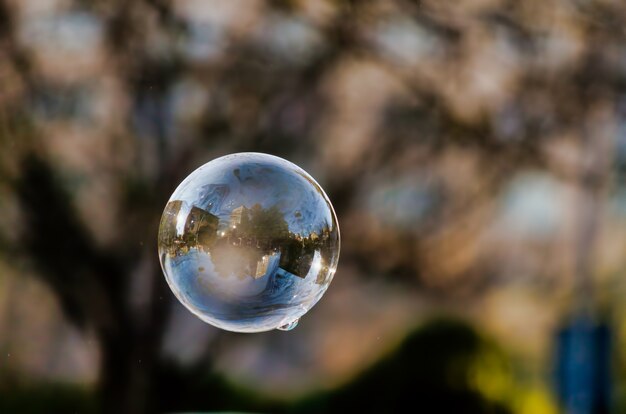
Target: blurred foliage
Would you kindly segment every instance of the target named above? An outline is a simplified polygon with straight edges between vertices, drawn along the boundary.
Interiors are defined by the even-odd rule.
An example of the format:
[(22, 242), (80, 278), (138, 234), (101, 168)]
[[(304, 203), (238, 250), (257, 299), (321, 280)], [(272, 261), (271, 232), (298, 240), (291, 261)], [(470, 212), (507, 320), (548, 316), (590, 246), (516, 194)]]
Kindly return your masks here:
[[(508, 387), (505, 381), (510, 381), (506, 359), (498, 350), (489, 345), (473, 330), (465, 324), (454, 320), (435, 320), (417, 330), (402, 342), (397, 350), (368, 369), (354, 381), (334, 392), (323, 394), (304, 400), (301, 405), (303, 412), (343, 412), (355, 410), (361, 412), (403, 412), (409, 407), (427, 411), (479, 413), (511, 413), (510, 401), (501, 400), (503, 393), (491, 393), (489, 388)], [(495, 394), (496, 400), (491, 400), (489, 394)]]
[(33, 385), (26, 387), (9, 387), (3, 386), (0, 390), (0, 411), (7, 413), (21, 413), (28, 414), (45, 413), (57, 414), (74, 412), (85, 413), (94, 413), (98, 412), (95, 398), (92, 391), (75, 385), (47, 384), (42, 384), (37, 386)]
[[(462, 411), (468, 413), (512, 413), (513, 393), (518, 391), (505, 355), (493, 345), (483, 339), (467, 324), (455, 319), (436, 319), (414, 331), (391, 353), (350, 382), (334, 390), (313, 394), (291, 402), (270, 399), (231, 383), (215, 375), (205, 366), (197, 366), (185, 369), (174, 363), (163, 363), (156, 374), (158, 387), (154, 394), (152, 404), (161, 411), (224, 411), (291, 413), (342, 413), (348, 411), (400, 412), (409, 407), (417, 407), (421, 410)], [(5, 412), (18, 412), (28, 413), (95, 412), (94, 395), (77, 387), (42, 385), (36, 387), (23, 385), (19, 387), (0, 389), (0, 408)], [(547, 412), (543, 406), (535, 405), (532, 412), (539, 413)]]

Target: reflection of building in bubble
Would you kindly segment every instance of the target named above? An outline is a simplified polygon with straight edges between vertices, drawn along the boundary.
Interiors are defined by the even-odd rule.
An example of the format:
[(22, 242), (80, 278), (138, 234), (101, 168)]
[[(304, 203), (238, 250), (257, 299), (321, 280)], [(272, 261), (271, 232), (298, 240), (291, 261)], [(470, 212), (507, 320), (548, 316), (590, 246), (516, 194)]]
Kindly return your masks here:
[(236, 208), (231, 212), (230, 219), (230, 224), (233, 228), (238, 225), (246, 225), (249, 220), (249, 216), (248, 213), (249, 209), (242, 205), (242, 206)]
[(278, 265), (280, 258), (280, 253), (275, 253), (273, 254), (265, 255), (257, 262), (257, 266), (256, 275), (253, 277), (256, 279), (261, 278), (267, 276), (271, 279), (278, 269)]
[(177, 218), (182, 208), (183, 204), (183, 200), (175, 200), (169, 202), (166, 206), (161, 220), (159, 232), (159, 245), (166, 246), (166, 250), (169, 255), (174, 255), (176, 252), (177, 244), (179, 244), (177, 238)]
[(196, 246), (204, 250), (209, 248), (214, 244), (217, 237), (218, 217), (200, 208), (193, 206), (189, 213), (185, 224), (184, 237), (189, 246), (192, 247)]
[(305, 278), (309, 271), (311, 265), (310, 263), (313, 256), (313, 252), (308, 253), (306, 250), (306, 244), (304, 249), (295, 239), (288, 242), (283, 250), (283, 253), (280, 260), (280, 267), (288, 273), (301, 278)]
[(159, 241), (160, 245), (164, 246), (168, 255), (172, 256), (184, 254), (188, 253), (190, 248), (196, 247), (202, 250), (206, 251), (214, 245), (217, 239), (218, 217), (200, 208), (192, 206), (190, 210), (188, 206), (183, 200), (175, 200), (169, 202), (166, 206), (160, 226), (159, 233)]
[(266, 275), (268, 268), (269, 261), (270, 257), (269, 255), (264, 255), (261, 259), (257, 261), (256, 274), (255, 272), (254, 278), (257, 279)]

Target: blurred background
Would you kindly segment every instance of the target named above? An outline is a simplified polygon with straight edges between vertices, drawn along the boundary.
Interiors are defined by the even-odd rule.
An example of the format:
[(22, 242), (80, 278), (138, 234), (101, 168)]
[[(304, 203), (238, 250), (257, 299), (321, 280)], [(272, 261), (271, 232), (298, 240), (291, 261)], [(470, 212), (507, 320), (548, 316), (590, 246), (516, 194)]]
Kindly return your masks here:
[[(626, 412), (626, 49), (626, 5), (620, 0), (437, 0), (351, 1), (329, 0), (106, 0), (1, 0), (0, 5), (0, 413), (138, 413), (224, 410), (274, 413), (364, 412), (434, 412), (550, 414)], [(187, 174), (214, 157), (241, 151), (261, 151), (284, 157), (308, 170), (327, 191), (337, 211), (343, 239), (339, 267), (330, 290), (294, 331), (245, 335), (221, 331), (201, 322), (178, 303), (164, 281), (156, 253), (157, 225), (169, 195)]]

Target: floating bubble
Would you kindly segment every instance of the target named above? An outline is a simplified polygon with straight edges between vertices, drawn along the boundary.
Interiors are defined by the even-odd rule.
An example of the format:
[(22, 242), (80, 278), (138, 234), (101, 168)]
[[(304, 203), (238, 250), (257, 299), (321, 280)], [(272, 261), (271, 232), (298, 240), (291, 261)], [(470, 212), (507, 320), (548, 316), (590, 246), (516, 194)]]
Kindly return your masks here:
[(318, 302), (332, 281), (339, 257), (340, 237), (336, 216), (328, 197), (311, 176), (299, 167), (281, 158), (261, 153), (238, 153), (215, 159), (192, 172), (176, 189), (166, 206), (160, 223), (158, 241), (159, 257), (168, 284), (181, 303), (202, 320), (225, 330), (240, 332), (260, 332), (274, 329), (291, 330), (297, 325), (299, 318)]

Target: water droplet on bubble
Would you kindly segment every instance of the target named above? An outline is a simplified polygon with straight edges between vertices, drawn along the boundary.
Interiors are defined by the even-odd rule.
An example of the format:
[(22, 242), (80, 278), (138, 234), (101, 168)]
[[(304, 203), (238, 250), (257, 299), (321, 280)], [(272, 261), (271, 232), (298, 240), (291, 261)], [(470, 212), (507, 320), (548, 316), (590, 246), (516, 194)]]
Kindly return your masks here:
[[(257, 332), (275, 329), (288, 330), (295, 328), (299, 320), (322, 296), (332, 281), (338, 261), (340, 240), (336, 216), (329, 200), (319, 185), (304, 170), (281, 158), (259, 153), (240, 153), (219, 158), (204, 165), (189, 175), (176, 189), (165, 208), (159, 230), (159, 256), (167, 282), (181, 303), (201, 319), (223, 329), (240, 332)], [(284, 325), (285, 320), (294, 321)]]
[(277, 329), (283, 331), (288, 331), (292, 330), (298, 325), (299, 321), (299, 319), (297, 319), (289, 323), (278, 327)]

